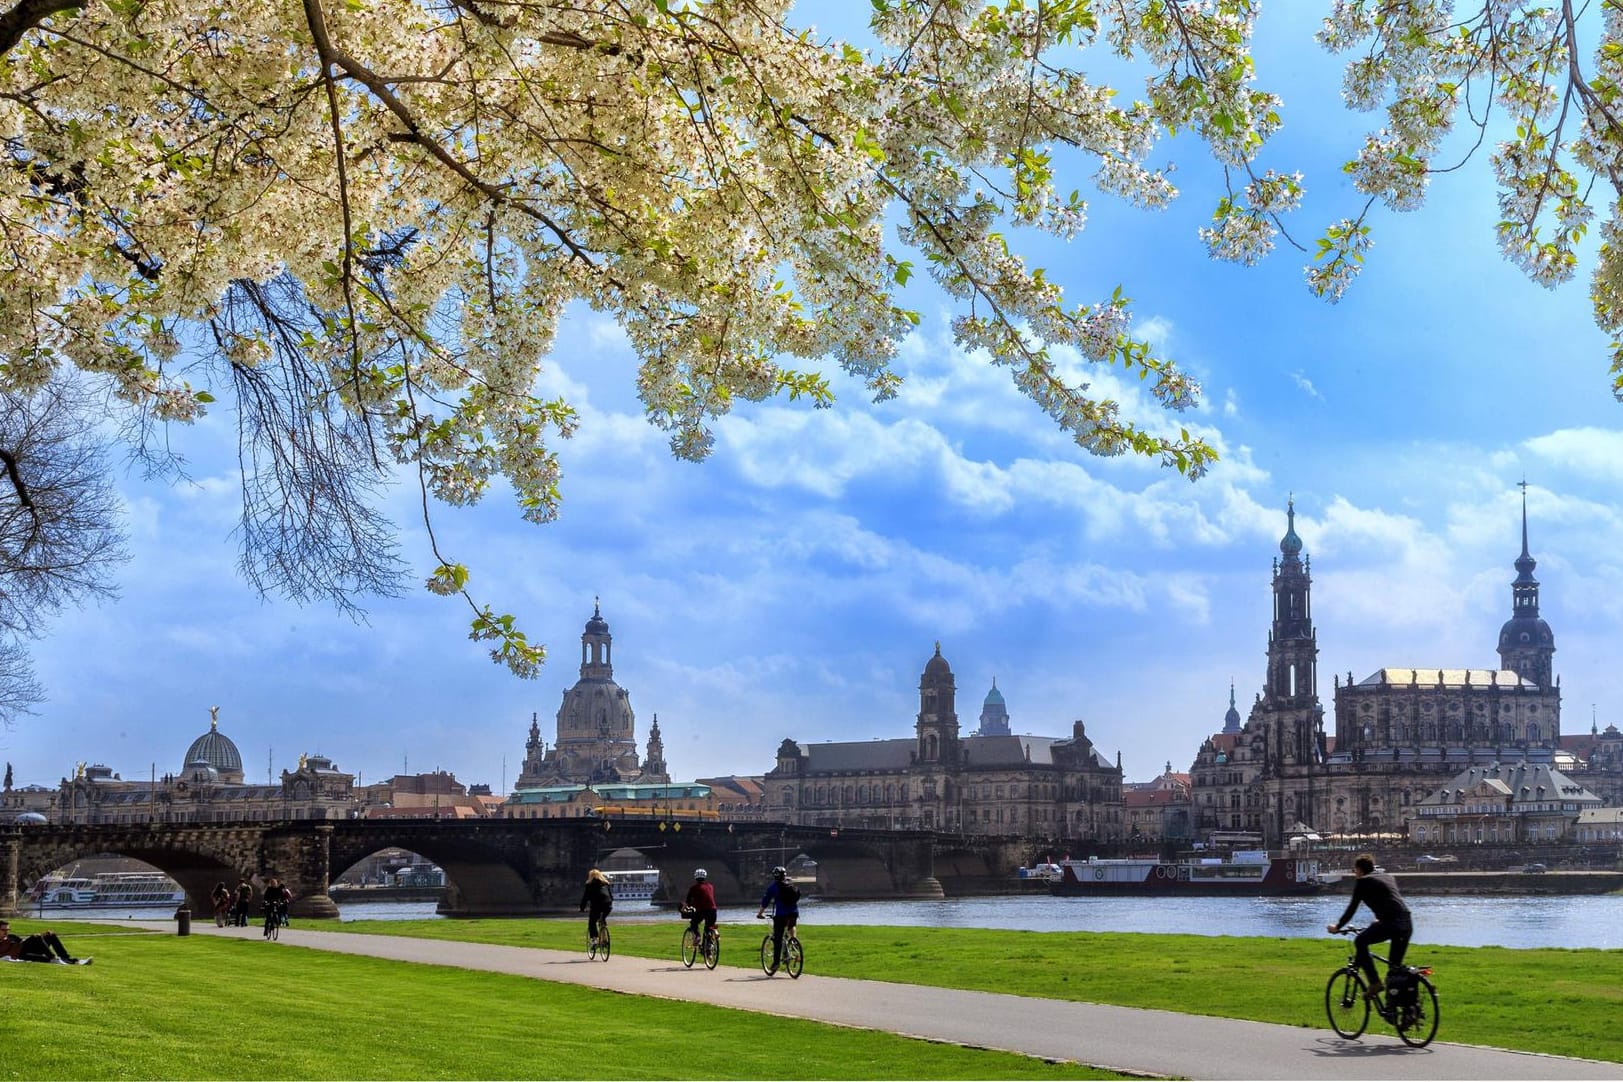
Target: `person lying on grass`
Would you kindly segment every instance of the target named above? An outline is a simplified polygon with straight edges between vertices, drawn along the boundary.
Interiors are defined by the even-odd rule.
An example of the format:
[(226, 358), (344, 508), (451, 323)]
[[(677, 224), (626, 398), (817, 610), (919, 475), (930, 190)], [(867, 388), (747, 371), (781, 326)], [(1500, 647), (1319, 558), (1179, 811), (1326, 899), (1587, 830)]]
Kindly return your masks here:
[(11, 932), (9, 921), (0, 917), (0, 960), (11, 961), (30, 961), (63, 964), (91, 965), (92, 958), (77, 959), (70, 955), (60, 939), (50, 930), (26, 936), (19, 936)]

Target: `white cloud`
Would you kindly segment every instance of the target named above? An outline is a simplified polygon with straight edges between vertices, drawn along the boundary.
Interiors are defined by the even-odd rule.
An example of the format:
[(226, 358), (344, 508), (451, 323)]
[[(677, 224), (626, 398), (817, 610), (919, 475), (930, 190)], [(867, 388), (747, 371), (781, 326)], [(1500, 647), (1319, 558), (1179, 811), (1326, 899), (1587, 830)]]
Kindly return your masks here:
[(1319, 392), (1313, 383), (1301, 370), (1290, 373), (1290, 378), (1297, 387), (1311, 398), (1321, 401), (1325, 400), (1323, 395)]

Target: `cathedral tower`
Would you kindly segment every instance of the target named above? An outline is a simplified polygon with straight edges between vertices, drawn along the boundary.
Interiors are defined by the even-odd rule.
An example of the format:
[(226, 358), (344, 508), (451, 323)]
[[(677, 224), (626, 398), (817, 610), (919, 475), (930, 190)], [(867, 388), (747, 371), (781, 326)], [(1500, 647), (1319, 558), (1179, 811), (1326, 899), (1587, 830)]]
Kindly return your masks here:
[(1532, 575), (1537, 563), (1529, 553), (1526, 502), (1526, 481), (1522, 486), (1522, 549), (1514, 564), (1518, 574), (1512, 584), (1513, 614), (1500, 631), (1498, 649), (1502, 668), (1513, 671), (1544, 689), (1553, 688), (1553, 655), (1555, 651), (1553, 632), (1539, 614), (1539, 583)]

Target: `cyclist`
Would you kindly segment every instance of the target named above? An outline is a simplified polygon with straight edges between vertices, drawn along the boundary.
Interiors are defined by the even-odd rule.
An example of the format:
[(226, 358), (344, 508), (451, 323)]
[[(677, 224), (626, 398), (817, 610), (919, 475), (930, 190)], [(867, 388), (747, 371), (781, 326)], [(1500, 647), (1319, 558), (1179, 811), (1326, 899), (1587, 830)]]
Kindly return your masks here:
[(709, 882), (707, 870), (703, 868), (696, 868), (693, 874), (694, 880), (685, 897), (683, 908), (690, 911), (690, 929), (697, 933), (701, 919), (704, 923), (704, 939), (700, 942), (706, 942), (716, 934), (717, 906), (713, 885)]
[(1365, 904), (1376, 919), (1355, 937), (1355, 961), (1367, 977), (1366, 998), (1374, 998), (1381, 991), (1382, 983), (1369, 952), (1369, 945), (1390, 940), (1388, 974), (1399, 970), (1413, 931), (1411, 912), (1399, 893), (1394, 877), (1386, 873), (1377, 873), (1373, 855), (1367, 852), (1356, 856), (1353, 865), (1355, 884), (1350, 901), (1339, 920), (1327, 926), (1329, 932), (1336, 935), (1350, 921), (1359, 905)]
[(291, 891), (276, 878), (272, 877), (268, 882), (263, 893), (263, 901), (265, 916), (264, 936), (268, 938), (275, 924), (287, 924), (287, 910), (292, 897)]
[(772, 878), (763, 895), (756, 916), (763, 919), (767, 905), (773, 905), (773, 960), (768, 974), (775, 973), (782, 959), (782, 951), (785, 934), (795, 928), (798, 922), (799, 889), (787, 880), (786, 867), (778, 866), (772, 869)]
[(588, 872), (580, 904), (580, 911), (588, 911), (588, 928), (589, 940), (594, 947), (598, 944), (599, 932), (604, 920), (612, 910), (613, 896), (611, 884), (607, 876), (596, 867)]

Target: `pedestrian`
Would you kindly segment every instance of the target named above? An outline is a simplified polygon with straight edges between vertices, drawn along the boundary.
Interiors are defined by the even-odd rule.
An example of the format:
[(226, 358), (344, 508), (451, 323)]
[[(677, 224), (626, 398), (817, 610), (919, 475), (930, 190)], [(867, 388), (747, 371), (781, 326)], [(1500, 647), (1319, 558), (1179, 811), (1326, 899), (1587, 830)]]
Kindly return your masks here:
[(234, 897), (232, 892), (223, 881), (219, 881), (213, 889), (210, 896), (213, 912), (217, 927), (226, 927), (230, 918)]
[(247, 927), (254, 891), (248, 877), (242, 876), (235, 892), (232, 924), (238, 927)]

